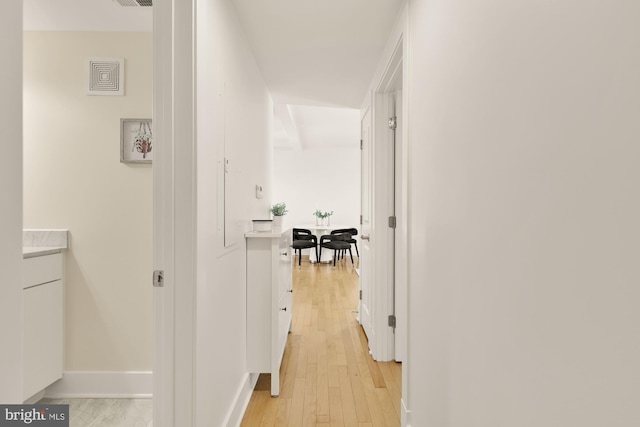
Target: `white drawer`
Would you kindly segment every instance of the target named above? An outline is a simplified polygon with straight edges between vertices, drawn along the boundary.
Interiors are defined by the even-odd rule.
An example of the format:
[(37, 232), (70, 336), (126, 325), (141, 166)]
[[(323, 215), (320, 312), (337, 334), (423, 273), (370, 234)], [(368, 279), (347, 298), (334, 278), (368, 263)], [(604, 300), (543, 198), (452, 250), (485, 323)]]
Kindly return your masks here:
[(23, 289), (40, 284), (62, 279), (62, 255), (61, 253), (23, 259)]

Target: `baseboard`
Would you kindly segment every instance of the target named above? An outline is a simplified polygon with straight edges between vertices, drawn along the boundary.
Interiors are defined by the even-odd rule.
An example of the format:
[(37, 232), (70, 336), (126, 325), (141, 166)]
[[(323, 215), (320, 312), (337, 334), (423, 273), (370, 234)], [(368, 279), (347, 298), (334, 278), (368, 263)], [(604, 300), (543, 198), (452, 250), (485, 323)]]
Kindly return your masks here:
[(245, 412), (251, 398), (253, 390), (257, 382), (258, 374), (251, 374), (247, 373), (243, 378), (240, 386), (234, 397), (231, 407), (223, 424), (223, 426), (230, 427), (239, 427), (243, 418)]
[(151, 398), (153, 391), (153, 376), (151, 371), (71, 371), (63, 373), (63, 378), (48, 387), (45, 392), (45, 397), (50, 398)]
[(404, 399), (401, 399), (401, 427), (411, 427), (410, 412), (407, 408)]
[(45, 390), (41, 390), (41, 391), (32, 396), (28, 399), (23, 402), (25, 404), (34, 404), (36, 403), (44, 397), (45, 397)]

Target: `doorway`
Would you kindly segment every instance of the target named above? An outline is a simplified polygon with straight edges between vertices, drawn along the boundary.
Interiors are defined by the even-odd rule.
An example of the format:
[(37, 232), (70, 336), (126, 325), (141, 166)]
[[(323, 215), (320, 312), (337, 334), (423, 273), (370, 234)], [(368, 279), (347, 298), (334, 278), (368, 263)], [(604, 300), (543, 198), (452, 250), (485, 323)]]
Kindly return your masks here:
[(406, 117), (403, 113), (406, 109), (406, 101), (403, 95), (404, 69), (403, 64), (404, 44), (400, 38), (372, 96), (371, 107), (365, 105), (362, 110), (362, 162), (363, 166), (362, 187), (363, 236), (372, 239), (366, 244), (370, 254), (361, 261), (361, 288), (362, 294), (361, 321), (369, 339), (371, 353), (375, 360), (386, 361), (403, 361), (406, 353), (406, 307), (407, 271), (406, 257), (407, 237), (407, 158)]
[[(65, 371), (63, 379), (47, 389), (47, 396), (135, 397), (149, 399), (152, 393), (153, 333), (152, 291), (150, 278), (152, 241), (152, 163), (125, 163), (121, 157), (121, 119), (151, 119), (153, 55), (152, 12), (146, 9), (146, 20), (136, 20), (138, 33), (106, 27), (114, 22), (123, 25), (119, 17), (131, 13), (112, 2), (83, 2), (76, 10), (54, 2), (25, 1), (22, 11), (24, 25), (23, 62), (24, 136), (23, 140), (24, 180), (23, 192), (25, 228), (70, 229), (70, 248), (64, 254)], [(100, 82), (112, 89), (124, 89), (123, 95), (102, 96), (88, 93), (91, 66), (101, 68)], [(90, 62), (89, 58), (110, 58), (102, 63)], [(81, 25), (91, 26), (96, 18), (100, 24), (90, 29)], [(119, 72), (124, 63), (124, 81)], [(103, 13), (103, 7), (113, 14)]]

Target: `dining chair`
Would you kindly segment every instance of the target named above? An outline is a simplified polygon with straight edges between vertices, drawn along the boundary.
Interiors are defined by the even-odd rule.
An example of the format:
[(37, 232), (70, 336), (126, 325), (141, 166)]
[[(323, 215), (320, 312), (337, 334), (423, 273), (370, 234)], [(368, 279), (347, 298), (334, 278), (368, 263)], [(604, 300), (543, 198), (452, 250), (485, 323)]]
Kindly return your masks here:
[(318, 252), (318, 243), (317, 238), (310, 230), (306, 229), (297, 228), (293, 228), (293, 238), (292, 247), (294, 251), (298, 251), (298, 262), (300, 267), (301, 263), (302, 249), (314, 248), (315, 250), (317, 262), (319, 262), (320, 258)]
[(347, 250), (349, 251), (352, 263), (354, 263), (351, 248), (351, 243), (348, 241), (351, 240), (351, 235), (348, 233), (333, 233), (321, 236), (320, 243), (320, 258), (322, 253), (322, 248), (330, 249), (334, 251), (333, 258), (333, 264), (335, 268), (336, 263), (336, 259)]
[(333, 230), (332, 229), (331, 234), (342, 234), (347, 233), (351, 235), (351, 238), (347, 241), (351, 244), (355, 245), (356, 252), (359, 259), (359, 253), (357, 244), (357, 240), (353, 237), (358, 235), (358, 230), (355, 228), (348, 228), (346, 229), (339, 229)]

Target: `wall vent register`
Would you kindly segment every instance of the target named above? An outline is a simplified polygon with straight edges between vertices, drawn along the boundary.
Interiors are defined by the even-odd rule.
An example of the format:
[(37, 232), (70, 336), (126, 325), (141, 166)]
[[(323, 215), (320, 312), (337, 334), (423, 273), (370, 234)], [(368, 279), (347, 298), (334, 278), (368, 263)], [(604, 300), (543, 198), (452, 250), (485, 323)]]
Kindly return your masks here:
[(124, 96), (124, 58), (87, 58), (87, 87), (86, 91), (87, 95), (107, 95)]
[(151, 7), (152, 5), (152, 0), (113, 0), (122, 6), (144, 7)]

